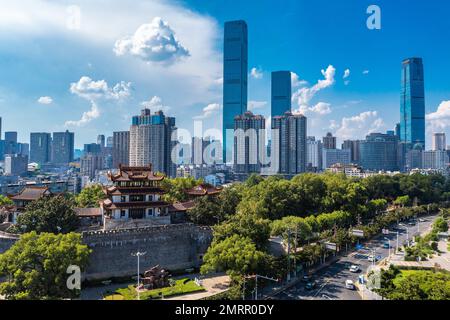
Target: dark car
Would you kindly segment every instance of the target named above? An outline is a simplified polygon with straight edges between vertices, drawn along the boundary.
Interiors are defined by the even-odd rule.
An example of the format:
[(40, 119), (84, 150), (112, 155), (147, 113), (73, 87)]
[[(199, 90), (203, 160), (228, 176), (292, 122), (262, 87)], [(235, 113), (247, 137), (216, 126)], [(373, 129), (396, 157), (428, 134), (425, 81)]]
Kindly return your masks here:
[(302, 282), (308, 283), (309, 281), (310, 283), (311, 278), (312, 277), (308, 275), (304, 275), (302, 278)]
[(305, 287), (307, 291), (308, 290), (312, 290), (316, 287), (316, 283), (315, 281), (311, 281), (307, 283)]

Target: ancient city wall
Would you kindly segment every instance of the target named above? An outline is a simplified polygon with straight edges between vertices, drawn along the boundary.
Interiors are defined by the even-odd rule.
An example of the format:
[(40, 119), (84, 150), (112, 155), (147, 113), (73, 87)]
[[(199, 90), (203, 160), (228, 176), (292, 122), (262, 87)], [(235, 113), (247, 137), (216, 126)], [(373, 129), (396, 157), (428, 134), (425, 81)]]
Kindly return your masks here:
[(87, 232), (83, 233), (83, 240), (93, 251), (90, 257), (90, 263), (82, 278), (89, 280), (135, 275), (137, 271), (137, 258), (131, 255), (137, 251), (146, 252), (141, 258), (140, 267), (142, 272), (156, 265), (171, 270), (181, 270), (199, 266), (203, 255), (206, 251), (212, 239), (212, 233), (210, 228), (196, 226), (192, 224), (183, 224), (181, 225), (170, 225), (142, 228)]

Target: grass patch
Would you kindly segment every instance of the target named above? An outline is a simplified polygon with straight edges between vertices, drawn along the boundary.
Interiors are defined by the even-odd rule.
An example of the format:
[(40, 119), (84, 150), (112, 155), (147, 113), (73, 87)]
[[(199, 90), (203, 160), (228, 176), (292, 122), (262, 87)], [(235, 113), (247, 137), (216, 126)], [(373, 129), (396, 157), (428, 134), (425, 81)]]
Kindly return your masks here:
[[(199, 286), (192, 280), (188, 278), (177, 280), (173, 286), (141, 292), (140, 295), (140, 299), (143, 300), (160, 299), (162, 295), (164, 298), (169, 297), (191, 293), (205, 291), (203, 287)], [(126, 288), (122, 288), (117, 290), (114, 294), (106, 296), (105, 300), (137, 300), (137, 293), (133, 284)], [(121, 299), (117, 297), (120, 295)]]

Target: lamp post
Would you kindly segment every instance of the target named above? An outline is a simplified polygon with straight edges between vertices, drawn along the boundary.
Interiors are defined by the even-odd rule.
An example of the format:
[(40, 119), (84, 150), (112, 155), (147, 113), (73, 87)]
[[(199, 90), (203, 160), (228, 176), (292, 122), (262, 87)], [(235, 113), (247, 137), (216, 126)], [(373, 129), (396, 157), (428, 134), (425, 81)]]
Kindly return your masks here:
[(139, 290), (140, 280), (140, 257), (145, 255), (146, 253), (147, 252), (143, 252), (137, 251), (136, 253), (132, 253), (132, 256), (136, 256), (137, 258), (137, 286), (138, 300), (140, 300), (140, 294)]

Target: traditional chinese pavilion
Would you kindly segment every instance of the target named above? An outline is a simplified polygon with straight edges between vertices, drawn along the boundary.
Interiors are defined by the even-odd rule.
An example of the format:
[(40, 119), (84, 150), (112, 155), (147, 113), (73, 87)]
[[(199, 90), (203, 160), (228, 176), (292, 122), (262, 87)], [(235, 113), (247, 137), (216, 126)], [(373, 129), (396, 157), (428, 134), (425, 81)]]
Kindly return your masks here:
[(150, 165), (143, 167), (133, 167), (120, 165), (117, 173), (109, 173), (108, 178), (114, 185), (103, 188), (107, 198), (100, 203), (103, 219), (121, 221), (152, 219), (165, 216), (169, 217), (169, 224), (170, 220), (168, 213), (169, 203), (161, 200), (164, 191), (161, 184), (165, 176), (155, 174), (152, 170), (152, 166)]
[(190, 189), (186, 191), (187, 195), (192, 198), (207, 196), (214, 196), (219, 194), (222, 190), (222, 188), (215, 187), (209, 184), (207, 184), (203, 183)]

